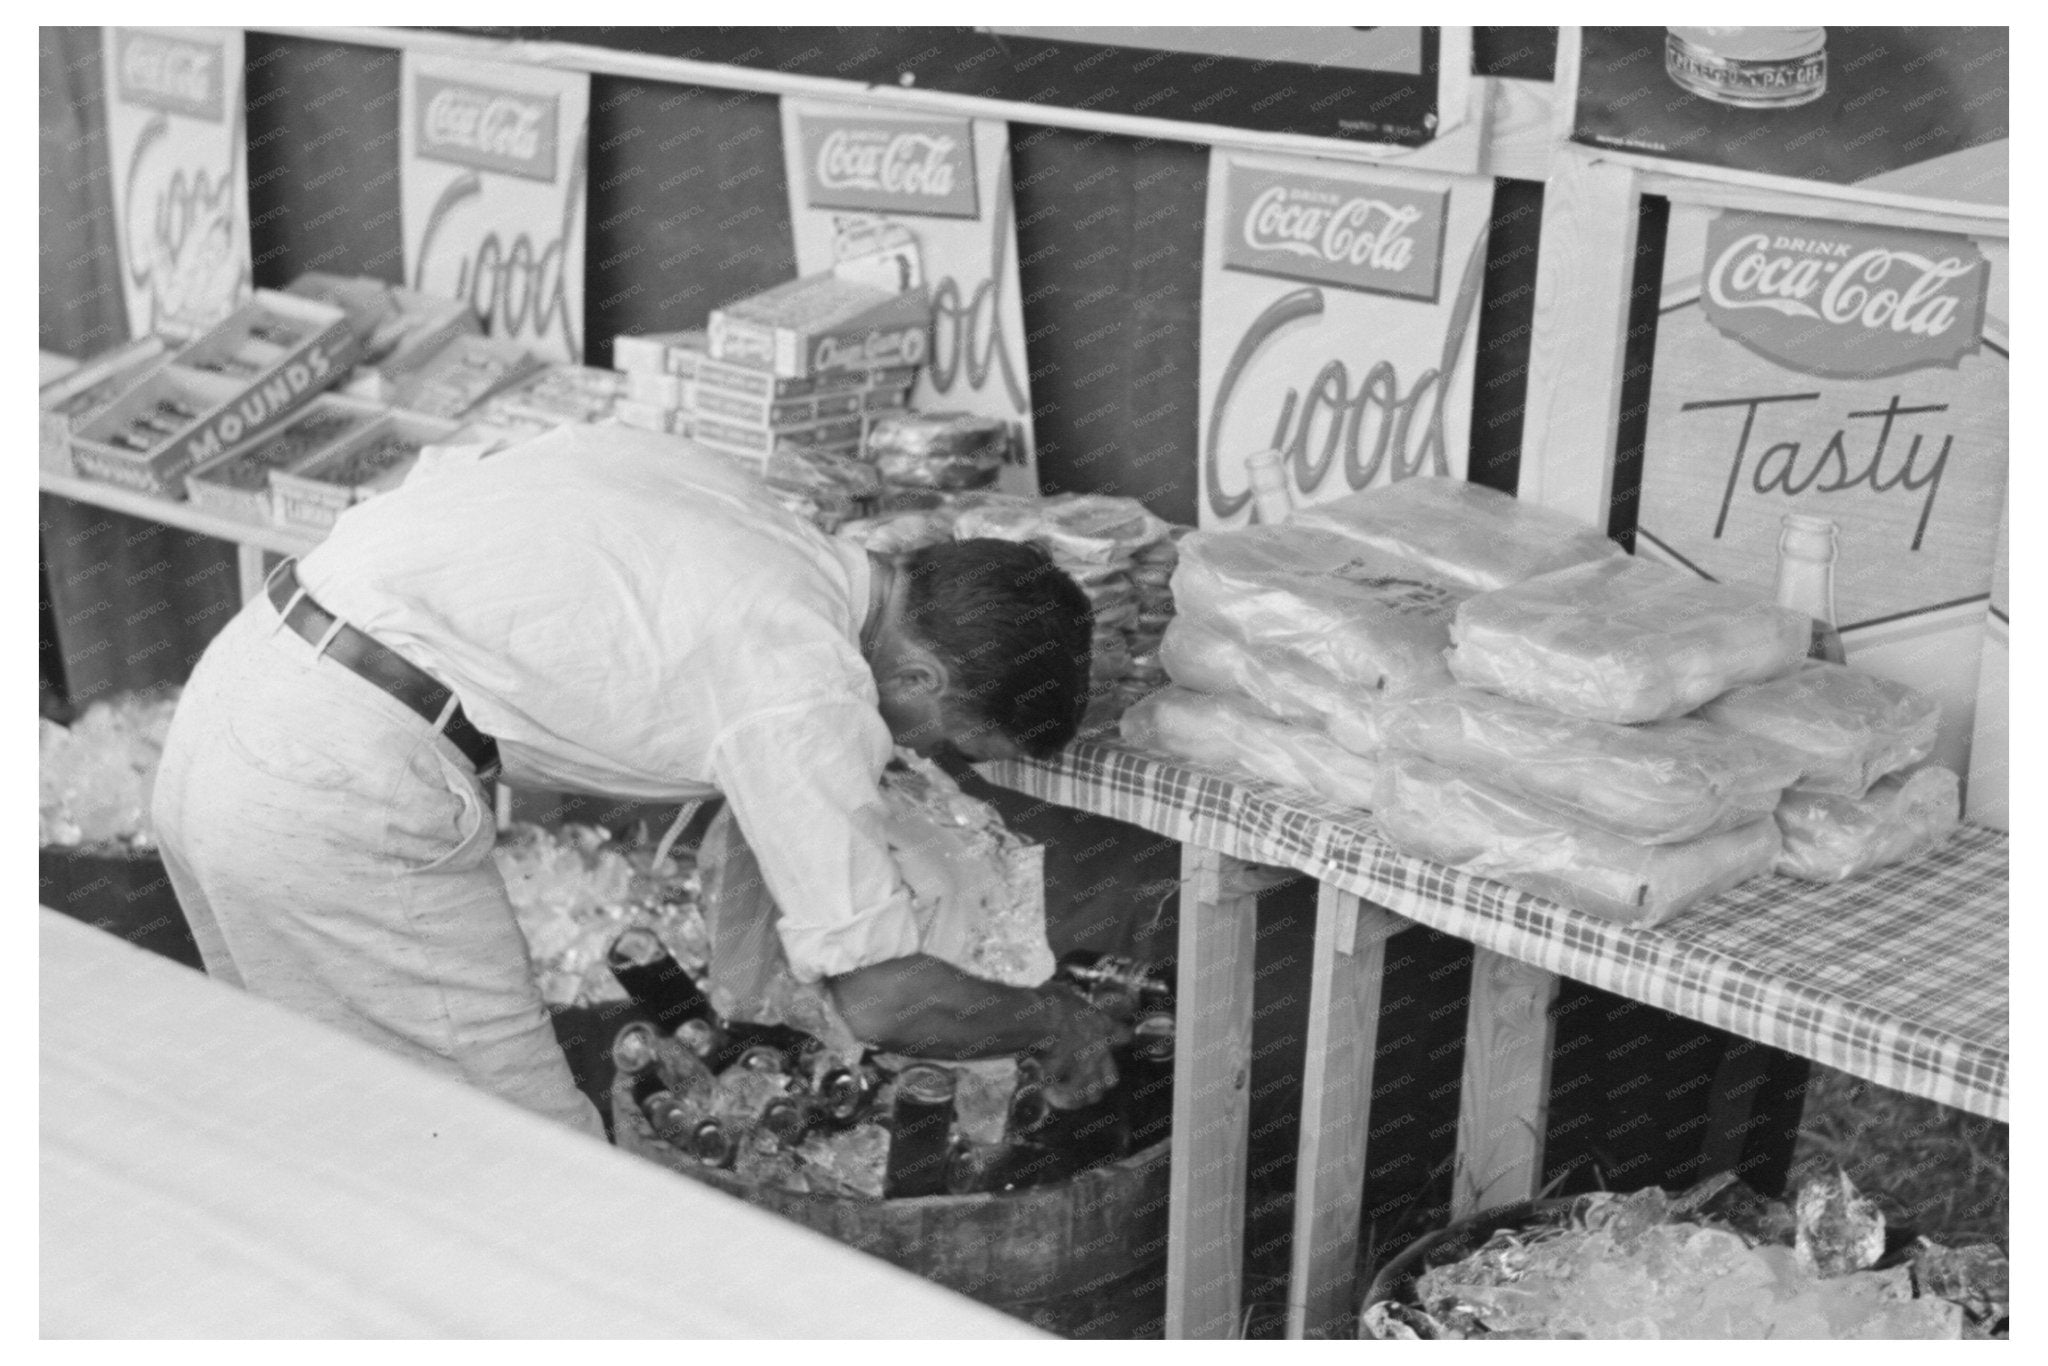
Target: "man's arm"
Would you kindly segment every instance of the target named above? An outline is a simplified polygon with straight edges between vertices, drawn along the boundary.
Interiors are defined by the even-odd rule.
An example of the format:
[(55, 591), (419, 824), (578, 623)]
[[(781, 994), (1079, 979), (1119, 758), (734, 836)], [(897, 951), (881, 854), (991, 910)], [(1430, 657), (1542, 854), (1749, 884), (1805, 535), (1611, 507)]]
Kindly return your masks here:
[(1110, 1050), (1130, 1037), (1129, 1029), (1070, 990), (1057, 986), (1034, 988), (1010, 986), (975, 978), (943, 960), (919, 952), (828, 978), (838, 1010), (855, 1034), (880, 1048), (927, 1057), (963, 1059), (1024, 1052), (1042, 1061), (1049, 1101), (1064, 1109), (1099, 1101), (1118, 1079)]

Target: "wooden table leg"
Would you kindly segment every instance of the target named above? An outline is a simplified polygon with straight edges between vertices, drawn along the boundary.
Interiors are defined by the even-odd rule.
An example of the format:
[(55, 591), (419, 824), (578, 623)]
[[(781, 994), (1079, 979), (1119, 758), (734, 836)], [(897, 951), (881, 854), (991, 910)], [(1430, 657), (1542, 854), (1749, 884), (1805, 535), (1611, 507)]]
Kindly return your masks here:
[(1483, 948), (1475, 948), (1459, 1115), (1451, 1215), (1454, 1219), (1536, 1195), (1541, 1178), (1542, 1145), (1548, 1100), (1553, 1031), (1549, 1010), (1559, 983), (1553, 974)]
[(1239, 860), (1188, 844), (1183, 850), (1177, 979), (1178, 996), (1171, 1153), (1165, 1332), (1168, 1338), (1226, 1338), (1236, 1331), (1242, 1294), (1242, 1249), (1247, 1164), (1256, 892), (1232, 875), (1243, 866)]
[(1367, 1138), (1386, 942), (1404, 923), (1385, 909), (1324, 883), (1318, 890), (1288, 1297), (1287, 1337), (1345, 1337), (1357, 1311), (1356, 1272), (1357, 1241), (1367, 1164)]

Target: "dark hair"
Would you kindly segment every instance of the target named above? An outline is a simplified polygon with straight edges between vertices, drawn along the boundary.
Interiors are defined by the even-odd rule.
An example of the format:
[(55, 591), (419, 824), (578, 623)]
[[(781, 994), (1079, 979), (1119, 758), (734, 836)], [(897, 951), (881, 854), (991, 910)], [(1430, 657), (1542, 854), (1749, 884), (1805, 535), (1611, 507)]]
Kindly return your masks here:
[(1088, 597), (1040, 546), (978, 537), (928, 546), (909, 553), (900, 564), (907, 581), (904, 609), (907, 628), (948, 668), (952, 698), (1031, 754), (1045, 757), (1073, 739), (1087, 701), (1093, 616)]

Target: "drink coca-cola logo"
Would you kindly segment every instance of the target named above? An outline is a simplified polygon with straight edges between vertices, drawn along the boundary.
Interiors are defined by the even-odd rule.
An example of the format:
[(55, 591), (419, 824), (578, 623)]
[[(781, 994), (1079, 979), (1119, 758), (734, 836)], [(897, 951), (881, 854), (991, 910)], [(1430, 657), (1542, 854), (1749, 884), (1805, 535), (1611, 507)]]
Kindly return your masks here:
[(220, 43), (141, 29), (116, 30), (116, 84), (121, 101), (218, 123), (224, 118), (223, 53)]
[(1224, 268), (1435, 302), (1439, 286), (1448, 192), (1417, 189), (1374, 180), (1284, 172), (1226, 163), (1226, 234), (1221, 248)]
[(799, 139), (804, 153), (807, 203), (810, 207), (967, 218), (979, 216), (971, 121), (963, 119), (885, 120), (799, 115)]
[(557, 177), (557, 99), (551, 95), (512, 91), (447, 80), (422, 73), (415, 78), (416, 150), (420, 157), (551, 182)]
[(1702, 307), (1716, 329), (1777, 364), (1825, 378), (1876, 378), (1932, 366), (1954, 367), (1981, 342), (1989, 266), (1975, 243), (1968, 237), (1773, 215), (1725, 213), (1710, 221), (1703, 264)]

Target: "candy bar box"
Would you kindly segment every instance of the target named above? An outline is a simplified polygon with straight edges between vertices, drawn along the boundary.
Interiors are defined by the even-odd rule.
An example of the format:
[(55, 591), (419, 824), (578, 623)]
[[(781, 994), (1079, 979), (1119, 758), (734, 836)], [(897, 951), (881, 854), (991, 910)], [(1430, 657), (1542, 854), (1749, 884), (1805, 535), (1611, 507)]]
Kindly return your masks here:
[(75, 473), (71, 452), (71, 434), (161, 363), (169, 350), (161, 339), (151, 336), (118, 346), (71, 368), (39, 390), (40, 425), (39, 460), (41, 469), (67, 475)]
[(448, 420), (463, 416), (495, 394), (535, 374), (544, 366), (540, 358), (516, 343), (460, 334), (400, 374), (393, 384), (393, 406)]
[(217, 513), (261, 525), (271, 520), (270, 478), (273, 471), (299, 469), (316, 462), (347, 439), (367, 430), (386, 414), (380, 406), (323, 394), (279, 428), (195, 468), (186, 478), (187, 497), (196, 505)]
[(408, 412), (387, 412), (299, 469), (275, 468), (269, 474), (272, 520), (281, 526), (324, 534), (346, 508), (400, 486), (418, 463), (423, 447), (450, 440), (457, 433), (457, 424)]
[(829, 373), (921, 365), (927, 358), (931, 317), (929, 294), (923, 287), (897, 294), (828, 274), (802, 277), (711, 312), (707, 337), (712, 360), (762, 369), (784, 378), (810, 378)]

